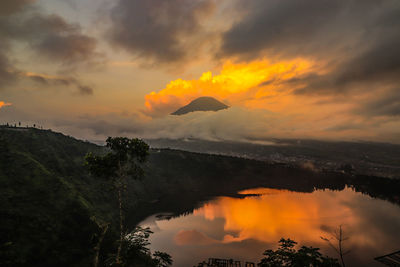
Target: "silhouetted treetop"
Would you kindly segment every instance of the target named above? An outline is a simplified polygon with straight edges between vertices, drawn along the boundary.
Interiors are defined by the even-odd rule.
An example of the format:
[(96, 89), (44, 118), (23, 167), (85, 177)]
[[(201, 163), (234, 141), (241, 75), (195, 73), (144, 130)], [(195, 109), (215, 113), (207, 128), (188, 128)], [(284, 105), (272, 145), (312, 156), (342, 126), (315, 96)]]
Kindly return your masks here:
[(279, 241), (280, 245), (277, 250), (267, 250), (263, 253), (264, 257), (257, 266), (264, 267), (276, 267), (280, 266), (303, 267), (307, 266), (308, 267), (341, 267), (337, 259), (332, 258), (323, 255), (319, 252), (319, 248), (315, 248), (311, 247), (303, 246), (298, 250), (293, 247), (298, 243), (290, 239), (285, 239), (283, 238)]
[(109, 137), (106, 141), (106, 146), (112, 150), (103, 156), (98, 156), (91, 153), (88, 154), (85, 159), (90, 172), (97, 176), (111, 179), (115, 179), (121, 176), (122, 172), (134, 178), (139, 178), (143, 173), (143, 172), (139, 165), (145, 162), (149, 154), (149, 146), (143, 141), (137, 138), (131, 139), (123, 137), (117, 137), (113, 138)]

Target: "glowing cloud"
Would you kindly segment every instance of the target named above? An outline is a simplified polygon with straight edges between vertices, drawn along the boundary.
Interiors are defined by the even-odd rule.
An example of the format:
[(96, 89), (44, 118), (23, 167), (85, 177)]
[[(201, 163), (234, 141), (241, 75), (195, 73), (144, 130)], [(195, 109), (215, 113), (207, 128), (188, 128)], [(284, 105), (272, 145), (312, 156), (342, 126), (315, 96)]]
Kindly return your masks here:
[(2, 101), (0, 101), (0, 109), (7, 106), (11, 106), (12, 104), (13, 103), (9, 103)]
[(152, 92), (145, 96), (145, 103), (148, 113), (155, 115), (167, 114), (179, 107), (186, 104), (195, 98), (202, 96), (211, 96), (223, 101), (231, 105), (245, 106), (250, 108), (254, 107), (261, 108), (251, 101), (257, 99), (261, 99), (267, 96), (272, 96), (277, 95), (283, 81), (297, 77), (311, 71), (314, 65), (313, 63), (304, 59), (295, 59), (293, 60), (274, 63), (265, 60), (236, 64), (229, 61), (224, 64), (219, 75), (213, 75), (211, 71), (203, 73), (198, 80), (188, 80), (178, 79), (170, 82), (164, 89), (159, 92)]

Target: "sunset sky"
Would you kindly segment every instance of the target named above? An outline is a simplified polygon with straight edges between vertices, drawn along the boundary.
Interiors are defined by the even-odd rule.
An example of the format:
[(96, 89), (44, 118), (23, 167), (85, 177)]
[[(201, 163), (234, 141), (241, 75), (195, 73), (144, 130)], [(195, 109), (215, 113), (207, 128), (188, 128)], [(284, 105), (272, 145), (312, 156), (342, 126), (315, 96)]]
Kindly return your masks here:
[[(145, 138), (179, 138), (190, 137), (214, 140), (262, 140), (272, 138), (306, 138), (336, 140), (361, 140), (400, 143), (400, 0), (354, 0), (342, 1), (320, 0), (47, 0), (0, 0), (0, 124), (9, 123), (35, 124), (88, 140), (100, 140), (109, 135), (139, 136)], [(199, 96), (212, 96), (231, 107), (226, 110), (215, 112), (197, 112), (182, 116), (168, 115)]]

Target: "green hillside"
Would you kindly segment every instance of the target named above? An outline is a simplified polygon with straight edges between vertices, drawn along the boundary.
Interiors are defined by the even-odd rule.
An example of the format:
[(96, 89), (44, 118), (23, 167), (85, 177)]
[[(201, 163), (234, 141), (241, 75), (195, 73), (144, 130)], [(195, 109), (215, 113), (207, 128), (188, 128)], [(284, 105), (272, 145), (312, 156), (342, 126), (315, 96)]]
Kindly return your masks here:
[[(18, 129), (2, 128), (0, 132), (0, 209), (1, 225), (0, 229), (1, 263), (6, 263), (10, 266), (80, 266), (89, 265), (89, 255), (93, 236), (99, 229), (91, 218), (99, 213), (93, 203), (102, 197), (111, 197), (101, 195), (100, 183), (87, 175), (82, 165), (82, 157), (88, 151), (100, 150), (97, 146), (48, 131), (42, 131), (35, 129)], [(108, 205), (105, 201), (101, 205)]]

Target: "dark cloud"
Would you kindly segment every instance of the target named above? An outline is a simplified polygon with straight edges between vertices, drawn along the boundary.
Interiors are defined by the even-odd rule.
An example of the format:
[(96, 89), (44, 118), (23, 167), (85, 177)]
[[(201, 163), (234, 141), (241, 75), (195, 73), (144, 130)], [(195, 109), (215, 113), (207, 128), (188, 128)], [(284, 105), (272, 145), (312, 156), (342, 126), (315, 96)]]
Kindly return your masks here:
[(327, 94), (350, 93), (356, 91), (370, 91), (380, 87), (400, 83), (400, 24), (399, 22), (399, 32), (395, 35), (388, 37), (383, 37), (369, 49), (354, 57), (350, 57), (342, 63), (337, 65), (334, 70), (324, 75), (310, 74), (304, 77), (297, 78), (288, 82), (305, 84), (307, 85), (294, 91), (297, 94)]
[(372, 47), (357, 57), (351, 59), (340, 66), (341, 69), (336, 80), (338, 85), (347, 84), (350, 82), (367, 81), (393, 81), (400, 82), (400, 19), (396, 28), (397, 32), (394, 34), (387, 37), (383, 36), (371, 46)]
[(87, 60), (91, 60), (92, 56), (96, 56), (95, 52), (96, 43), (95, 39), (84, 35), (78, 34), (71, 34), (66, 36), (55, 34), (50, 34), (45, 38), (35, 43), (33, 47), (40, 53), (46, 56), (50, 59), (55, 59), (67, 64), (74, 63)]
[(18, 76), (17, 71), (14, 67), (9, 61), (7, 57), (3, 54), (1, 50), (0, 51), (0, 90), (4, 89), (4, 87), (17, 80)]
[(0, 35), (1, 39), (0, 48), (0, 79), (1, 85), (0, 89), (3, 89), (11, 83), (19, 79), (27, 77), (34, 82), (50, 86), (60, 85), (65, 86), (74, 86), (81, 95), (89, 95), (93, 94), (93, 89), (87, 85), (83, 85), (77, 78), (49, 78), (43, 75), (26, 75), (24, 71), (16, 69), (9, 59), (13, 56), (12, 46), (16, 43), (29, 46), (32, 50), (38, 56), (38, 60), (46, 59), (48, 62), (60, 65), (64, 71), (74, 69), (79, 65), (84, 64), (86, 65), (94, 63), (103, 57), (97, 51), (97, 43), (96, 39), (84, 34), (79, 24), (68, 23), (64, 18), (54, 14), (50, 15), (43, 13), (38, 6), (28, 4), (36, 1), (21, 0), (15, 1), (3, 0), (0, 5), (2, 12), (0, 15)]
[[(331, 21), (334, 20), (341, 9), (340, 1), (318, 0), (308, 0), (288, 1), (272, 0), (266, 1), (260, 0), (258, 1), (247, 2), (242, 8), (247, 8), (247, 13), (244, 18), (232, 26), (222, 37), (223, 41), (220, 54), (224, 56), (236, 55), (247, 57), (257, 57), (266, 52), (283, 54), (304, 52), (315, 44), (312, 40), (319, 37), (322, 31), (326, 29)], [(303, 46), (307, 43), (307, 47)]]
[(61, 17), (57, 15), (48, 15), (37, 13), (29, 14), (18, 14), (18, 16), (12, 16), (0, 19), (0, 34), (8, 39), (26, 43), (39, 54), (45, 57), (53, 62), (57, 62), (68, 65), (78, 63), (85, 63), (97, 60), (102, 56), (96, 50), (97, 46), (97, 42), (95, 38), (83, 34), (81, 27), (77, 24), (70, 24)]
[(80, 94), (85, 95), (92, 95), (93, 93), (93, 88), (92, 88), (88, 86), (86, 86), (82, 85), (78, 87), (79, 91)]
[(92, 95), (94, 91), (92, 87), (85, 85), (84, 85), (77, 79), (70, 77), (47, 77), (43, 75), (37, 74), (25, 74), (25, 76), (29, 78), (33, 81), (40, 84), (48, 86), (72, 86), (76, 88), (78, 93), (82, 95)]
[(384, 92), (378, 95), (366, 102), (360, 104), (360, 107), (355, 110), (357, 113), (364, 114), (368, 116), (385, 116), (396, 117), (394, 116), (400, 117), (400, 88), (393, 88), (392, 90)]
[(200, 42), (195, 43), (191, 41), (191, 37), (202, 31), (200, 21), (212, 13), (215, 3), (211, 0), (202, 0), (198, 1), (188, 0), (171, 0), (167, 1), (161, 0), (119, 0), (117, 4), (112, 10), (111, 15), (112, 27), (109, 33), (111, 43), (147, 61), (161, 63), (167, 63), (180, 61), (186, 58), (189, 52), (193, 54), (199, 48)]
[(330, 63), (331, 72), (324, 75), (312, 74), (292, 82), (296, 82), (308, 85), (296, 90), (298, 94), (340, 93), (362, 88), (360, 83), (391, 83), (400, 81), (400, 7), (400, 2), (395, 0), (380, 1), (362, 0), (337, 1), (321, 0), (301, 0), (297, 1), (279, 0), (259, 1), (251, 2), (244, 18), (232, 26), (232, 28), (222, 35), (222, 45), (218, 56), (227, 57), (235, 56), (244, 59), (260, 57), (309, 57), (319, 59)]
[(364, 36), (360, 39), (367, 29), (373, 25), (376, 20), (399, 6), (398, 1), (394, 0), (381, 1), (363, 0), (336, 1), (322, 0), (300, 0), (296, 1), (284, 0), (256, 0), (245, 4), (239, 1), (246, 11), (246, 15), (223, 34), (220, 55), (225, 56), (235, 56), (256, 57), (268, 55), (291, 56), (307, 55), (330, 56), (326, 54), (341, 48), (341, 52), (350, 52), (356, 45), (359, 49), (365, 46), (360, 41), (371, 40), (371, 36)]
[(32, 3), (33, 3), (37, 0), (1, 0), (0, 3), (0, 16), (5, 15), (7, 15), (18, 12), (18, 11), (22, 10), (25, 5)]

